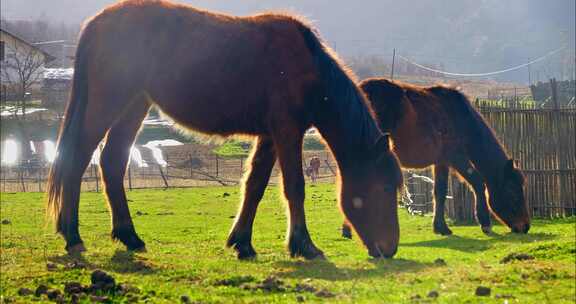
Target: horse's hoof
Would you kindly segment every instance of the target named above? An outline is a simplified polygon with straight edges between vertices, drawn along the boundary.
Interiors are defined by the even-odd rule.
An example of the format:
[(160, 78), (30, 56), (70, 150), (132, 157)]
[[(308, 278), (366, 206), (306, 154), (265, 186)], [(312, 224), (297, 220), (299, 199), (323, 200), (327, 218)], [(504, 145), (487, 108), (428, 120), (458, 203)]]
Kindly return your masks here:
[(326, 259), (323, 252), (317, 248), (313, 245), (309, 245), (304, 248), (293, 250), (291, 252), (291, 257), (293, 258), (302, 257), (307, 260), (324, 260)]
[(240, 260), (252, 260), (256, 259), (257, 253), (252, 249), (248, 250), (237, 251), (237, 259)]
[(445, 225), (443, 226), (438, 226), (440, 227), (434, 226), (434, 232), (435, 234), (439, 234), (445, 236), (447, 236), (452, 235), (452, 231)]
[(80, 255), (81, 253), (86, 251), (86, 249), (82, 242), (77, 244), (66, 248), (68, 254), (72, 256), (76, 255)]
[(483, 233), (487, 235), (491, 235), (493, 233), (492, 231), (492, 227), (490, 226), (482, 226), (481, 228)]
[(235, 250), (237, 254), (237, 258), (240, 260), (252, 260), (256, 258), (257, 254), (251, 244), (246, 245), (234, 244), (232, 246), (234, 250)]
[(133, 252), (140, 253), (146, 253), (147, 251), (146, 247), (144, 244), (143, 246), (135, 248), (128, 248), (128, 250)]

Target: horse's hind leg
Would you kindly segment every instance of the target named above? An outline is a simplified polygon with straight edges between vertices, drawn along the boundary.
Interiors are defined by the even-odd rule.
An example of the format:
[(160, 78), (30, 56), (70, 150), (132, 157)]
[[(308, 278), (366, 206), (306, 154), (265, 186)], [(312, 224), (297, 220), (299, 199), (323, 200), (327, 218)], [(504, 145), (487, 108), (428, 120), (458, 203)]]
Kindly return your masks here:
[[(291, 134), (276, 134), (274, 138), (274, 142), (282, 172), (284, 195), (288, 201), (289, 209), (289, 220), (288, 243), (291, 256), (294, 257), (301, 256), (307, 259), (323, 258), (323, 252), (314, 245), (310, 237), (306, 224), (304, 206), (304, 185), (304, 178), (302, 170), (302, 144), (303, 134), (295, 132)], [(284, 132), (290, 132), (288, 128), (284, 128)]]
[(57, 230), (62, 234), (66, 241), (66, 249), (71, 255), (85, 250), (84, 246), (79, 234), (78, 227), (79, 222), (78, 218), (79, 202), (82, 179), (85, 170), (91, 159), (93, 153), (96, 148), (114, 122), (125, 108), (125, 105), (114, 103), (115, 99), (110, 96), (91, 90), (86, 100), (86, 109), (83, 115), (82, 125), (77, 127), (79, 133), (76, 141), (71, 148), (75, 150), (74, 155), (74, 159), (63, 159), (58, 162), (68, 162), (69, 165), (64, 173), (66, 178), (62, 186), (62, 205), (59, 211), (57, 223)]
[(123, 182), (128, 160), (129, 160), (131, 147), (150, 106), (148, 102), (144, 100), (144, 97), (138, 97), (139, 100), (135, 101), (131, 109), (125, 113), (112, 127), (108, 133), (105, 145), (100, 158), (100, 166), (106, 194), (112, 217), (112, 238), (120, 241), (126, 246), (128, 250), (136, 250), (141, 251), (145, 249), (145, 244), (136, 234), (130, 214)]
[(237, 253), (239, 259), (246, 259), (255, 257), (256, 253), (251, 243), (252, 228), (259, 202), (262, 198), (270, 177), (276, 158), (273, 142), (269, 137), (262, 136), (258, 138), (250, 159), (251, 165), (243, 185), (243, 199), (241, 207), (227, 241), (227, 246), (234, 248)]
[(481, 175), (474, 167), (469, 160), (465, 159), (453, 161), (451, 165), (473, 188), (475, 195), (475, 213), (477, 220), (481, 226), (482, 231), (486, 234), (490, 234), (492, 232), (491, 228), (492, 228), (490, 216), (490, 212), (488, 208), (485, 192), (486, 189), (483, 177)]
[(435, 179), (434, 186), (434, 216), (433, 225), (434, 233), (445, 235), (451, 235), (452, 231), (448, 227), (446, 223), (444, 214), (445, 210), (445, 203), (447, 192), (449, 169), (446, 165), (434, 165), (434, 175)]

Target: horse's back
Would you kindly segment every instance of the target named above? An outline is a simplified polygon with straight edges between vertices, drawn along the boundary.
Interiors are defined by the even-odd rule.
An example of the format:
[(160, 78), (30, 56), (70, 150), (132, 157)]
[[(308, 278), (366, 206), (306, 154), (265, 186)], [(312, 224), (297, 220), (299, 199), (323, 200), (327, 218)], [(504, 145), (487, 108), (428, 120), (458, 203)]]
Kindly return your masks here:
[(184, 5), (173, 4), (165, 1), (144, 1), (130, 0), (110, 7), (93, 18), (86, 27), (93, 47), (92, 54), (94, 77), (113, 85), (121, 84), (126, 87), (134, 87), (147, 93), (155, 104), (178, 123), (201, 132), (227, 135), (235, 133), (259, 134), (263, 132), (270, 120), (269, 114), (303, 111), (303, 96), (307, 83), (314, 81), (315, 66), (298, 28), (303, 25), (293, 17), (273, 14), (241, 18), (207, 12)]

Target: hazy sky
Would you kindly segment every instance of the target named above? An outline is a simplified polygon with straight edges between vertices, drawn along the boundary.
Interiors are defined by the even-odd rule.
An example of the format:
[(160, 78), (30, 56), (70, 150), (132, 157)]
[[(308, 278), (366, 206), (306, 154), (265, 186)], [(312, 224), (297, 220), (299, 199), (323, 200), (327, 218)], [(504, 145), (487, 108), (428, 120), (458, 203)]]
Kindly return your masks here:
[[(534, 58), (562, 45), (568, 45), (570, 52), (574, 52), (575, 20), (575, 0), (408, 0), (401, 1), (389, 0), (366, 0), (346, 1), (324, 0), (182, 0), (187, 3), (200, 7), (238, 15), (246, 15), (267, 10), (286, 10), (304, 15), (315, 23), (322, 34), (336, 50), (345, 56), (360, 54), (389, 57), (395, 47), (399, 53), (419, 61), (444, 64), (447, 68), (461, 72), (482, 72), (507, 67), (525, 62), (530, 58)], [(33, 19), (44, 16), (56, 22), (77, 23), (114, 1), (110, 0), (2, 0), (2, 17), (8, 19)]]

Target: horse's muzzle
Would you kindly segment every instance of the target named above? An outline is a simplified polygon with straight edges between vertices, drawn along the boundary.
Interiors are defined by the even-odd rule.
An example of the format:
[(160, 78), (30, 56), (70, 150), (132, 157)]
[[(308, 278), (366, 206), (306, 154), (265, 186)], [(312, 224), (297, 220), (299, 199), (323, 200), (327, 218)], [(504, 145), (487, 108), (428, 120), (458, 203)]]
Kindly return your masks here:
[(370, 256), (374, 258), (391, 258), (396, 254), (397, 250), (397, 245), (393, 246), (385, 244), (381, 244), (375, 243), (373, 245), (368, 247), (369, 253)]
[(530, 227), (530, 224), (528, 223), (524, 223), (526, 224), (522, 224), (516, 225), (511, 228), (513, 233), (521, 233), (525, 234), (529, 231)]

